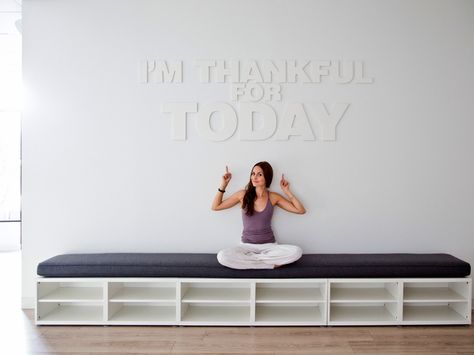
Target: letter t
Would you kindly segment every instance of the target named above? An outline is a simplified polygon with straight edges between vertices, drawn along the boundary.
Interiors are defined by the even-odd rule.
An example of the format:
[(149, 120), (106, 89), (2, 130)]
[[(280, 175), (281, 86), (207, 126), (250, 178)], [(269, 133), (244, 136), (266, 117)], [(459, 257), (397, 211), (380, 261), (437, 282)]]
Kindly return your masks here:
[(197, 105), (196, 101), (191, 103), (164, 103), (162, 106), (162, 113), (171, 113), (172, 123), (172, 127), (171, 138), (174, 140), (186, 140), (186, 123), (187, 113), (197, 113)]

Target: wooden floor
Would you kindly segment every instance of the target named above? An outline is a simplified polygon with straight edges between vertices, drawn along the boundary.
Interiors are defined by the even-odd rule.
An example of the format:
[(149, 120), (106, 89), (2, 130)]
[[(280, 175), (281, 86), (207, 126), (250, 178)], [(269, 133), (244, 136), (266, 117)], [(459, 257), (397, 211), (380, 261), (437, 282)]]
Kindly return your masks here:
[[(410, 354), (474, 354), (474, 326), (446, 326), (328, 327), (206, 327), (108, 326), (35, 326), (33, 320), (33, 310), (18, 310), (18, 317), (2, 330), (1, 348), (11, 351), (0, 351), (0, 354), (165, 354), (222, 354), (226, 353), (239, 354)], [(7, 323), (2, 318), (2, 324)]]

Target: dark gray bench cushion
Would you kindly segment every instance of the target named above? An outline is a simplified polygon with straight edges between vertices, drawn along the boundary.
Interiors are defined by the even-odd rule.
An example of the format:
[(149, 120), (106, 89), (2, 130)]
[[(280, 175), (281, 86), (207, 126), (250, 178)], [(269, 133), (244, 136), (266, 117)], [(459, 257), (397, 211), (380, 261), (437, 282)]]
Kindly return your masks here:
[(225, 267), (219, 264), (215, 254), (171, 253), (107, 253), (103, 254), (67, 254), (55, 256), (40, 263), (37, 269), (38, 275), (48, 277), (189, 277), (212, 278), (381, 278), (385, 277), (394, 278), (421, 277), (425, 278), (440, 277), (462, 277), (470, 275), (470, 264), (448, 254), (305, 254), (296, 262), (276, 269), (246, 270), (236, 270)]

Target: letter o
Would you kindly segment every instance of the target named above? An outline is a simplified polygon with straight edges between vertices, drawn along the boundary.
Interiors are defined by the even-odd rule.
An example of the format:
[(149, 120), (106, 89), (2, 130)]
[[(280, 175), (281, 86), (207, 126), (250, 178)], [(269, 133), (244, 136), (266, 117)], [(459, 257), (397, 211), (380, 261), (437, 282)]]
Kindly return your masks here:
[[(199, 110), (198, 118), (196, 122), (196, 128), (200, 136), (211, 141), (223, 141), (229, 139), (233, 135), (237, 128), (237, 116), (233, 108), (229, 104), (223, 103), (212, 103)], [(211, 128), (210, 119), (214, 112), (220, 112), (223, 123), (223, 130), (215, 131)]]
[(264, 90), (262, 86), (257, 84), (249, 83), (246, 87), (246, 91), (251, 101), (259, 101), (263, 98), (264, 94)]

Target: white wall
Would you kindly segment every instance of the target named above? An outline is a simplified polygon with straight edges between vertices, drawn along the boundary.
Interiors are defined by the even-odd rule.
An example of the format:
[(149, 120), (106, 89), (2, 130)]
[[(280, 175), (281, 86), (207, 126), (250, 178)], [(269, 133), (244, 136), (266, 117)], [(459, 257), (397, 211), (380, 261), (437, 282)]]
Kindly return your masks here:
[[(244, 188), (251, 166), (260, 159), (272, 162), (277, 178), (283, 172), (309, 212), (302, 216), (276, 211), (273, 226), (279, 242), (300, 244), (307, 253), (370, 252), (448, 252), (474, 264), (474, 157), (472, 92), (474, 53), (474, 5), (472, 1), (238, 1), (204, 0), (200, 1), (24, 0), (24, 73), (26, 101), (23, 123), (23, 288), (24, 306), (32, 301), (37, 263), (56, 254), (78, 252), (215, 252), (240, 240), (241, 224), (239, 208), (217, 213), (209, 209), (226, 163), (234, 176), (228, 191)], [(296, 59), (363, 60), (374, 84), (282, 84), (282, 105), (291, 102), (350, 102), (350, 106), (337, 128), (337, 141), (303, 141), (295, 137), (287, 141), (243, 142), (236, 135), (224, 142), (207, 141), (197, 135), (190, 115), (187, 141), (175, 141), (170, 138), (170, 117), (160, 112), (163, 102), (230, 102), (230, 84), (201, 84), (194, 78), (193, 60), (208, 59)], [(138, 83), (138, 61), (149, 58), (178, 59), (185, 61), (184, 84), (148, 85)], [(271, 187), (279, 192), (278, 179)]]

